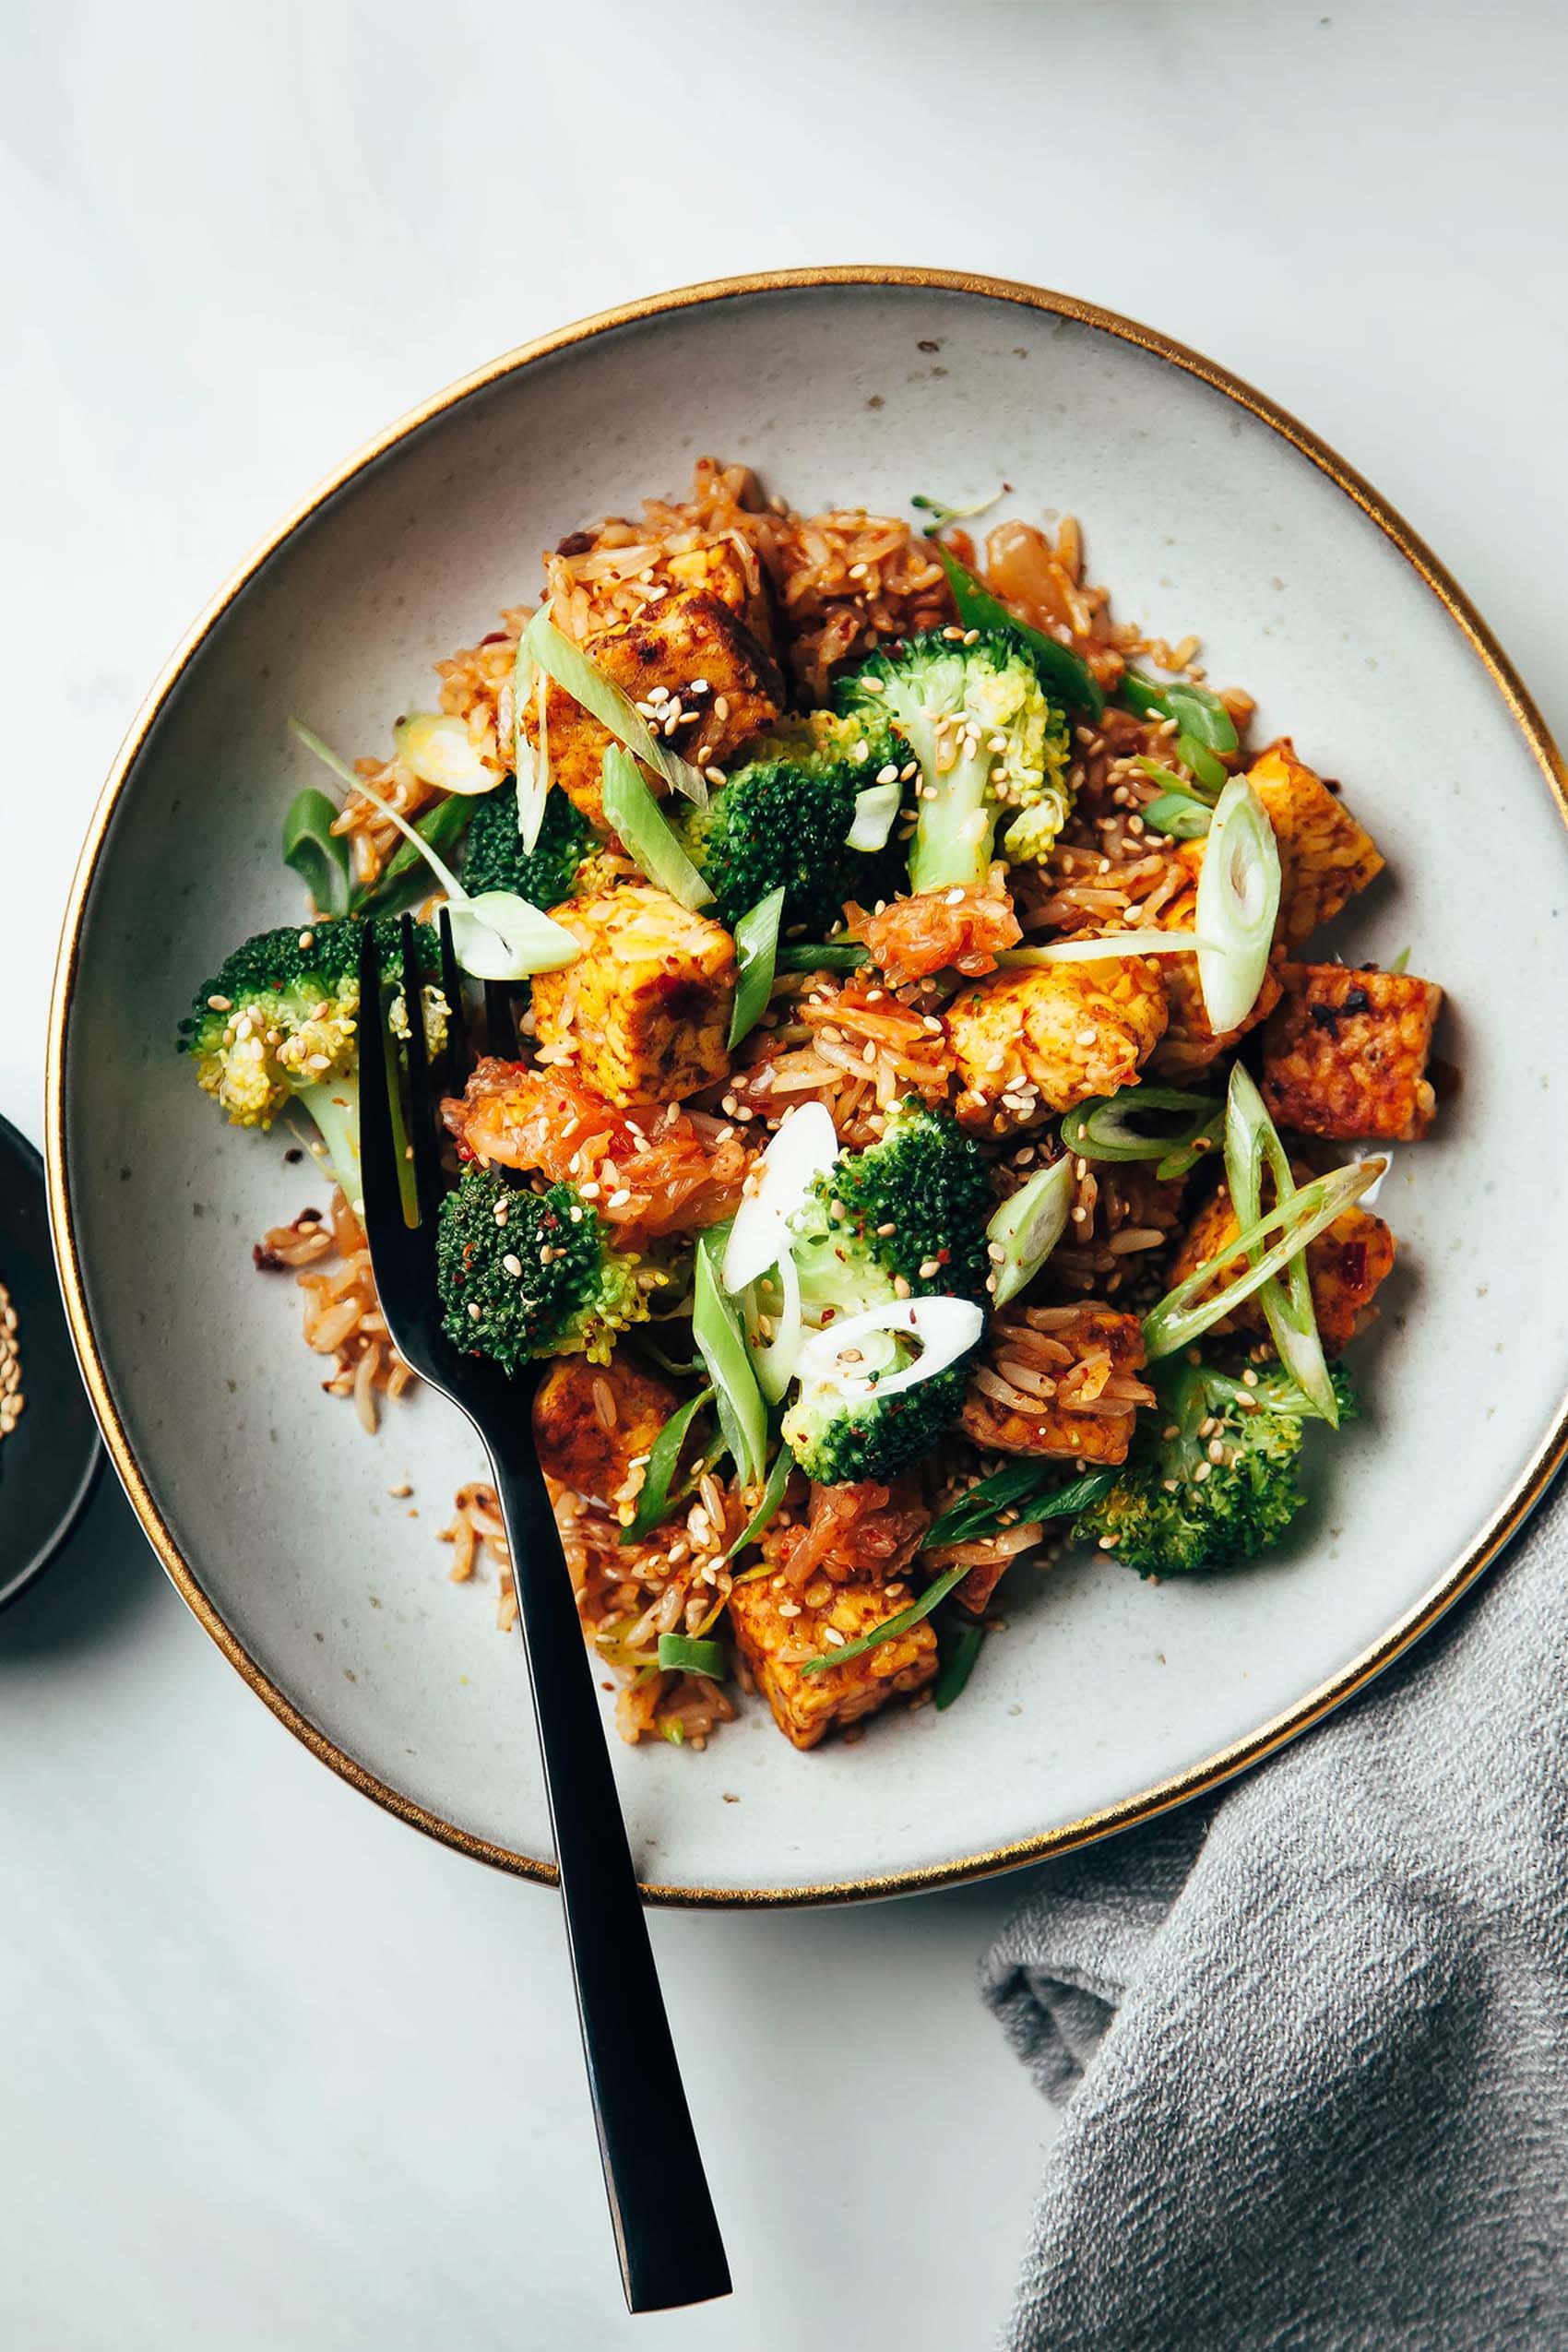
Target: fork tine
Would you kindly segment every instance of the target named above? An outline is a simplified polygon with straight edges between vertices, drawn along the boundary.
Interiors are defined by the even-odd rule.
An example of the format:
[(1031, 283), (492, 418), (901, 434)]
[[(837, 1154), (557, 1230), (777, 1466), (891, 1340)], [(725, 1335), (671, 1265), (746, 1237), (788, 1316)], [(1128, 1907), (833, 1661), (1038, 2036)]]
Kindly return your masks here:
[(366, 921), (362, 932), (360, 972), (361, 1002), (359, 1023), (361, 1174), (367, 1234), (388, 1233), (405, 1224), (391, 1105), (386, 1042), (381, 1011), (381, 977), (374, 924)]
[(503, 982), (486, 981), (484, 987), (487, 1040), (490, 1054), (507, 1061), (517, 1060), (517, 1035), (510, 993)]
[(410, 1127), (416, 1200), (420, 1220), (426, 1223), (435, 1214), (440, 1194), (440, 1173), (423, 1015), (423, 980), (419, 967), (412, 917), (405, 912), (400, 924), (403, 995), (408, 1032), (406, 1048), (409, 1077)]
[(438, 927), (441, 958), (442, 992), (450, 1011), (444, 1063), (446, 1091), (456, 1096), (463, 1091), (470, 1065), (461, 979), (455, 953), (449, 908), (444, 904), (439, 911)]

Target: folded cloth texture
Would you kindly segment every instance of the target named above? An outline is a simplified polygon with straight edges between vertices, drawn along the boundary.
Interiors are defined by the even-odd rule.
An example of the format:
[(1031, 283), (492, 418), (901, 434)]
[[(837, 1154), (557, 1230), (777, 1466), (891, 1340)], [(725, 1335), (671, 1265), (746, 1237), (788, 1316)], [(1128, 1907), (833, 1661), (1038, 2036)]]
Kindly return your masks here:
[(1509, 1553), (1410, 1656), (1326, 1723), (1214, 1798), (1045, 1868), (980, 1966), (984, 1995), (1044, 2093), (1066, 2108), (1039, 2196), (1007, 2343), (1013, 2352), (1253, 2352), (1253, 2348), (1568, 2346), (1568, 1480), (1562, 1480)]

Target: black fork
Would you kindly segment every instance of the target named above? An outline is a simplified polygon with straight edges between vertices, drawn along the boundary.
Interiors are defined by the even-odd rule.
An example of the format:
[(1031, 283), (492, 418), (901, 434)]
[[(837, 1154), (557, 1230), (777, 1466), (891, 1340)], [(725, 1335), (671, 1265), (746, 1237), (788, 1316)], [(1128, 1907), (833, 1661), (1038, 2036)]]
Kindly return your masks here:
[[(532, 1691), (589, 2085), (626, 2299), (632, 2312), (683, 2306), (730, 2293), (731, 2278), (668, 2024), (572, 1586), (532, 1437), (531, 1408), (537, 1377), (511, 1380), (486, 1360), (459, 1353), (442, 1333), (435, 1281), (435, 1224), (442, 1182), (411, 921), (404, 916), (401, 935), (410, 1114), (407, 1158), (397, 1144), (398, 1042), (389, 1035), (374, 925), (364, 924), (361, 968), (361, 1150), (365, 1223), (377, 1289), (392, 1340), (417, 1373), (463, 1410), (487, 1449), (504, 1518)], [(443, 921), (444, 970), (455, 1034), (463, 1017), (448, 926)], [(412, 1220), (402, 1178), (411, 1172)]]

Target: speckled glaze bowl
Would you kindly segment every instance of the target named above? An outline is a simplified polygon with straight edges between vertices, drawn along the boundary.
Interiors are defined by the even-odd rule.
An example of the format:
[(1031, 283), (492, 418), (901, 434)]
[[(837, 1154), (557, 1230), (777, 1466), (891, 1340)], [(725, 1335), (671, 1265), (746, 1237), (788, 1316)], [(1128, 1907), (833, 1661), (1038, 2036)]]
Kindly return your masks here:
[[(1120, 612), (1172, 638), (1201, 631), (1213, 674), (1259, 696), (1261, 740), (1287, 729), (1372, 829), (1391, 869), (1352, 912), (1346, 944), (1442, 980), (1451, 999), (1440, 1049), (1465, 1075), (1431, 1142), (1398, 1154), (1381, 1202), (1404, 1245), (1378, 1331), (1359, 1351), (1370, 1414), (1339, 1443), (1313, 1448), (1319, 1493), (1289, 1547), (1246, 1574), (1151, 1586), (1096, 1558), (1010, 1580), (1008, 1619), (956, 1711), (892, 1715), (859, 1745), (793, 1753), (756, 1703), (700, 1757), (660, 1746), (617, 1756), (634, 1847), (653, 1896), (676, 1902), (808, 1902), (936, 1885), (1044, 1856), (1194, 1795), (1306, 1727), (1397, 1655), (1477, 1576), (1540, 1492), (1568, 1433), (1568, 1231), (1539, 1171), (1561, 1166), (1568, 1134), (1553, 1069), (1564, 992), (1568, 842), (1563, 765), (1507, 661), (1454, 582), (1371, 490), (1291, 419), (1206, 362), (1138, 326), (1049, 291), (936, 273), (845, 269), (701, 286), (586, 322), (502, 359), (395, 427), (284, 522), (218, 596), (151, 695), (105, 788), (65, 922), (53, 1025), (49, 1146), (53, 1225), (76, 1340), (111, 1454), (171, 1577), (227, 1657), (284, 1722), (357, 1788), (464, 1851), (542, 1880), (551, 1852), (521, 1656), (493, 1629), (493, 1591), (450, 1586), (435, 1533), (480, 1456), (457, 1416), (428, 1396), (389, 1413), (375, 1443), (321, 1389), (291, 1288), (252, 1274), (251, 1239), (319, 1190), (273, 1146), (224, 1127), (170, 1047), (193, 984), (235, 940), (300, 907), (277, 849), (281, 809), (304, 772), (284, 724), (298, 710), (343, 745), (374, 744), (397, 712), (428, 694), (431, 664), (532, 588), (539, 551), (587, 519), (682, 485), (701, 451), (746, 457), (801, 507), (851, 502), (898, 511), (917, 489), (963, 500), (1008, 480), (1016, 512), (1075, 512)], [(150, 1008), (138, 1051), (126, 1051), (124, 1004)]]

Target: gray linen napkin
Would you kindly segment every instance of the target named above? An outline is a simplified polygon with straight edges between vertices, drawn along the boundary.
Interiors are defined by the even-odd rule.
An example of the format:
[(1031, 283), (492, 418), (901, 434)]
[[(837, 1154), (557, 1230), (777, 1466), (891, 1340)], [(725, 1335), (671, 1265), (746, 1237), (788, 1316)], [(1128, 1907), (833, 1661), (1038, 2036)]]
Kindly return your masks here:
[(1067, 2105), (1039, 2198), (1008, 2343), (1016, 2352), (1253, 2352), (1254, 2347), (1568, 2346), (1568, 1485), (1560, 1485), (1512, 1552), (1412, 1655), (1338, 1716), (1217, 1798), (1047, 1868), (981, 1965), (984, 1995), (1048, 2097)]

